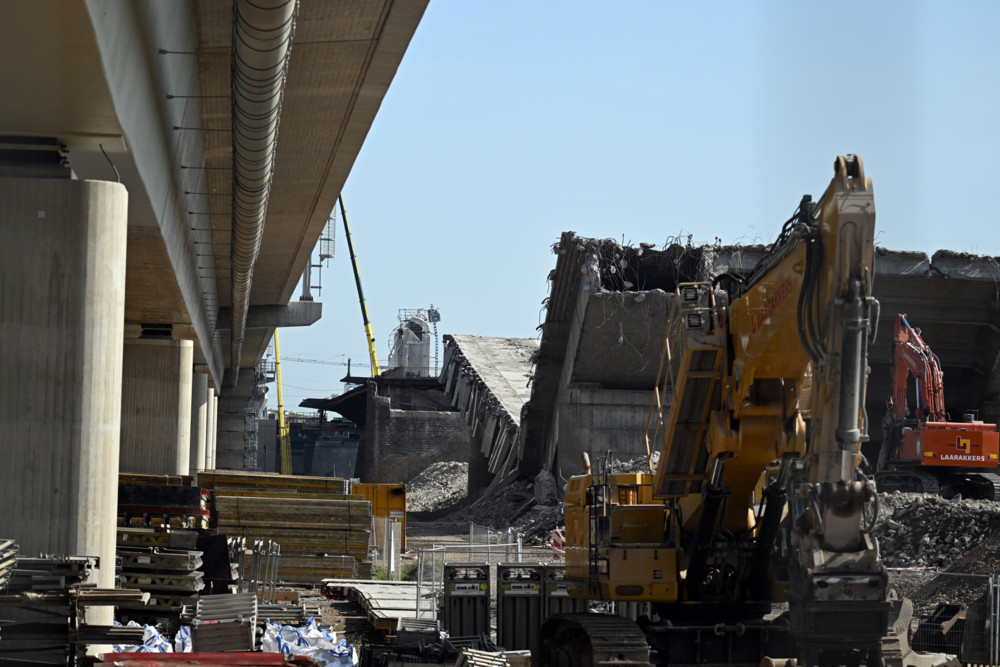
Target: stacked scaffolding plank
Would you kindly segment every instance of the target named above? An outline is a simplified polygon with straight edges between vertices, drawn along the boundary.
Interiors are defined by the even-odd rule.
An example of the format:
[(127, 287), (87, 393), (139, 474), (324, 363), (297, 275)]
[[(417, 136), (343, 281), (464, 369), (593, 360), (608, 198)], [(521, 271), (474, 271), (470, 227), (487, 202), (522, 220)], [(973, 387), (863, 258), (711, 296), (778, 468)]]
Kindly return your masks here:
[(194, 651), (253, 651), (255, 647), (255, 628), (257, 620), (257, 597), (255, 593), (241, 593), (237, 594), (203, 596), (197, 601), (195, 618), (192, 622), (192, 640)]
[(271, 496), (281, 497), (290, 495), (315, 494), (325, 497), (335, 494), (347, 494), (349, 490), (349, 481), (344, 478), (282, 475), (263, 473), (252, 473), (236, 471), (205, 471), (198, 474), (197, 482), (201, 488), (213, 490), (223, 495), (239, 495), (233, 491), (252, 492), (266, 492)]
[(284, 476), (250, 473), (213, 471), (199, 474), (199, 486), (212, 490), (215, 526), (221, 533), (244, 536), (248, 541), (259, 539), (273, 540), (281, 544), (281, 557), (277, 575), (281, 581), (293, 583), (314, 583), (333, 576), (356, 576), (357, 562), (366, 560), (370, 536), (371, 518), (371, 503), (360, 496), (346, 494), (349, 482), (339, 478)]

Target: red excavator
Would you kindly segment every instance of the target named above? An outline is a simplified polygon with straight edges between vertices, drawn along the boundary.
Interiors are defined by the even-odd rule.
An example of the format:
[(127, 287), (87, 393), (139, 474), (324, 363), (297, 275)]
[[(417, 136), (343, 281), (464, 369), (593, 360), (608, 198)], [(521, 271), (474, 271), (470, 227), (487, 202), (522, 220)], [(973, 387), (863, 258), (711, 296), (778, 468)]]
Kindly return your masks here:
[[(960, 493), (963, 498), (1000, 500), (1000, 477), (997, 473), (1000, 438), (996, 425), (976, 420), (976, 412), (966, 412), (961, 422), (951, 422), (945, 408), (942, 370), (937, 357), (921, 337), (919, 330), (909, 325), (905, 314), (897, 314), (891, 350), (891, 391), (883, 424), (883, 437), (876, 473), (878, 491), (909, 491), (936, 494), (949, 499)], [(916, 382), (916, 405), (912, 415), (908, 415), (907, 382), (911, 374)]]

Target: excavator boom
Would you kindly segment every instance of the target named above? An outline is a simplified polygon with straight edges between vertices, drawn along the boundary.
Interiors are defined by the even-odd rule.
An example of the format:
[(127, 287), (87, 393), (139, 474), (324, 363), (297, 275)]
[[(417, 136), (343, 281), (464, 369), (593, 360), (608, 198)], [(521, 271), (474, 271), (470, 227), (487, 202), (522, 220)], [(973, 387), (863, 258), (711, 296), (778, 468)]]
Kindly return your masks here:
[(897, 314), (894, 329), (892, 363), (892, 393), (889, 399), (889, 407), (895, 419), (904, 419), (907, 415), (907, 377), (911, 375), (916, 379), (917, 417), (926, 421), (942, 422), (947, 420), (943, 388), (943, 375), (937, 357), (923, 340), (919, 331), (910, 326), (905, 314)]

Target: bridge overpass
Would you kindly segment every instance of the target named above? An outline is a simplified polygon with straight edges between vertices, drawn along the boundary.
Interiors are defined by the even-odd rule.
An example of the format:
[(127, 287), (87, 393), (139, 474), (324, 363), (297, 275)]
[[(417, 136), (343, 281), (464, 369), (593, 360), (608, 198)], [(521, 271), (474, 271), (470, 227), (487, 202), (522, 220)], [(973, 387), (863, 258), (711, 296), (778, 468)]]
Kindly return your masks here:
[[(427, 5), (426, 0), (171, 0), (11, 0), (0, 9), (0, 89), (0, 217), (5, 235), (0, 247), (0, 424), (4, 445), (0, 449), (0, 535), (16, 536), (24, 551), (90, 554), (114, 564), (117, 471), (186, 474), (206, 467), (243, 468), (253, 456), (245, 446), (244, 421), (255, 383), (254, 373), (276, 326), (307, 326), (321, 316), (321, 304), (292, 301), (292, 295)], [(109, 586), (114, 567), (102, 569), (99, 585)]]

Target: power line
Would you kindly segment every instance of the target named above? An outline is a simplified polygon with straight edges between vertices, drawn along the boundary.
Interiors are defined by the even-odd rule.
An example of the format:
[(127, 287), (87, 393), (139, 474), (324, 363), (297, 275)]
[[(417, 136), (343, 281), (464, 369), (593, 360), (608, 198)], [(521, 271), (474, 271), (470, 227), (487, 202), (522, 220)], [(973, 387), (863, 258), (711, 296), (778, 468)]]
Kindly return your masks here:
[(283, 364), (285, 361), (292, 362), (319, 364), (327, 365), (348, 366), (350, 365), (350, 358), (346, 361), (334, 361), (300, 357), (298, 356), (289, 356), (285, 357), (283, 356), (281, 360)]

